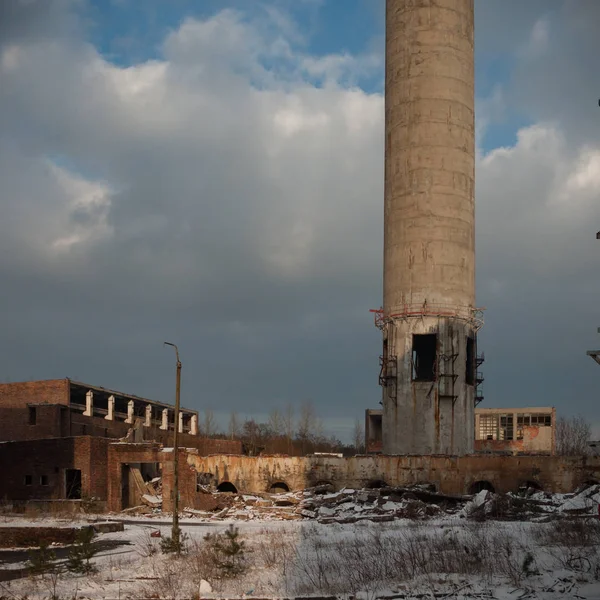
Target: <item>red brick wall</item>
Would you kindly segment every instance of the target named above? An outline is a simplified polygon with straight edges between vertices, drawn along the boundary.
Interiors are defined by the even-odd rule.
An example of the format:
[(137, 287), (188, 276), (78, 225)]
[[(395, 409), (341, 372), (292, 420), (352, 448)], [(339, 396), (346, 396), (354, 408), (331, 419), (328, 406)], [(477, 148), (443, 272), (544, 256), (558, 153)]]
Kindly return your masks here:
[[(105, 501), (107, 494), (107, 449), (109, 440), (98, 438), (83, 437), (75, 438), (62, 438), (7, 442), (0, 444), (0, 463), (1, 467), (0, 486), (0, 500), (61, 499), (65, 499), (65, 469), (80, 469), (82, 476), (82, 496), (94, 496)], [(26, 475), (31, 476), (31, 485), (26, 485), (25, 480)], [(42, 485), (41, 476), (47, 477), (47, 485)]]
[[(57, 380), (37, 381), (0, 384), (0, 441), (36, 439), (47, 437), (58, 437), (62, 435), (68, 435), (61, 423), (59, 407), (50, 405), (68, 405), (69, 401), (68, 392), (68, 383), (67, 379)], [(29, 417), (28, 405), (40, 404), (49, 406), (36, 406), (36, 425), (29, 425)]]
[(82, 473), (82, 496), (95, 497), (101, 500), (106, 500), (108, 492), (107, 478), (108, 458), (108, 447), (111, 440), (104, 438), (95, 438), (87, 436), (75, 438), (75, 468), (81, 469)]

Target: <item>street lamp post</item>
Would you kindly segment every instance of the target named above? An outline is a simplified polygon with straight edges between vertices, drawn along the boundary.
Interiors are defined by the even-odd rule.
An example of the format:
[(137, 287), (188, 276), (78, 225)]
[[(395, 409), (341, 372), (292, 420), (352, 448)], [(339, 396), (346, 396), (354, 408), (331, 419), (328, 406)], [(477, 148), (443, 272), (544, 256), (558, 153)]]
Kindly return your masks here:
[[(600, 364), (600, 350), (594, 350), (592, 351), (588, 351), (587, 354), (589, 356), (599, 364)], [(600, 239), (600, 230), (596, 235), (596, 239)], [(600, 333), (600, 326), (597, 330), (598, 333)], [(600, 105), (600, 101), (599, 99), (599, 103)]]
[(180, 540), (179, 517), (178, 513), (179, 507), (179, 476), (178, 469), (179, 455), (178, 457), (179, 427), (180, 395), (181, 363), (179, 356), (178, 349), (175, 344), (168, 342), (164, 342), (165, 345), (174, 347), (176, 355), (176, 393), (174, 419), (174, 439), (173, 448), (174, 456), (173, 463), (174, 467), (173, 498), (173, 511), (172, 534), (172, 540), (176, 550), (177, 554), (180, 554)]

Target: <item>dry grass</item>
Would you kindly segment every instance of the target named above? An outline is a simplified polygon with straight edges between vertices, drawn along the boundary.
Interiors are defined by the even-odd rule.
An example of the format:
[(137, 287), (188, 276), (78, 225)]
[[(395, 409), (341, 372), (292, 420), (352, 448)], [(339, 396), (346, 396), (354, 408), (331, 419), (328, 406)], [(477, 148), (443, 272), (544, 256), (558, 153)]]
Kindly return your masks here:
[(310, 594), (347, 595), (363, 594), (372, 599), (381, 591), (419, 584), (433, 590), (441, 583), (456, 585), (456, 580), (492, 587), (502, 582), (518, 588), (534, 586), (541, 571), (551, 573), (557, 569), (566, 569), (587, 580), (598, 579), (600, 572), (600, 552), (596, 552), (600, 524), (593, 525), (591, 531), (574, 523), (529, 524), (506, 526), (499, 522), (463, 522), (459, 524), (442, 526), (436, 529), (425, 523), (395, 523), (360, 525), (351, 528), (333, 525), (303, 524), (291, 530), (267, 528), (246, 536), (248, 573), (233, 580), (224, 580), (215, 568), (205, 541), (192, 543), (188, 554), (178, 562), (164, 556), (151, 556), (156, 563), (155, 574), (159, 580), (151, 585), (154, 592), (165, 598), (195, 597), (202, 579), (209, 581), (217, 593), (238, 595), (252, 591), (254, 595), (306, 595)]

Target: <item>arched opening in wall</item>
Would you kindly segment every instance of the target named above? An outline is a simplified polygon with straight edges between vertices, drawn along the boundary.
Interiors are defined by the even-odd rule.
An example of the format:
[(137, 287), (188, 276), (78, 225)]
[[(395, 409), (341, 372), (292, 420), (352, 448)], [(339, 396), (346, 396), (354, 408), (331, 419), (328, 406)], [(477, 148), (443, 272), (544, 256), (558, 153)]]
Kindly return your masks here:
[(221, 483), (217, 486), (217, 492), (222, 492), (237, 493), (238, 491), (235, 485), (230, 482), (226, 481)]
[(290, 491), (289, 486), (284, 482), (279, 481), (281, 482), (276, 482), (271, 485), (268, 491), (273, 494), (281, 494), (286, 493)]
[(522, 483), (521, 484), (518, 489), (518, 493), (522, 495), (530, 495), (534, 493), (543, 491), (542, 485), (535, 481), (529, 480)]
[(366, 489), (380, 489), (385, 487), (389, 487), (387, 483), (383, 480), (372, 480), (366, 485)]
[(438, 489), (436, 484), (431, 482), (423, 482), (425, 483), (420, 483), (415, 486), (424, 491), (432, 493), (437, 493)]
[(493, 493), (495, 490), (494, 486), (490, 482), (482, 480), (483, 481), (477, 481), (473, 483), (470, 487), (469, 492), (471, 494), (477, 494), (482, 491), (486, 490)]

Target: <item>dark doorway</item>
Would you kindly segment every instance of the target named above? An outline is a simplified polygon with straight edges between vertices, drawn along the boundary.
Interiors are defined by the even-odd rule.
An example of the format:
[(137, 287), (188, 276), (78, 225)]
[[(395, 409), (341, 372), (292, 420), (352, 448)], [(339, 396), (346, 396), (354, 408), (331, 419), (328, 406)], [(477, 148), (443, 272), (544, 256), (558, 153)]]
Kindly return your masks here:
[(129, 508), (131, 506), (130, 501), (130, 468), (128, 464), (121, 464), (121, 509)]
[(374, 480), (369, 482), (366, 486), (367, 489), (379, 489), (383, 488), (388, 487), (388, 485), (385, 481), (381, 480)]
[(82, 483), (81, 470), (75, 469), (66, 469), (65, 473), (66, 491), (66, 498), (72, 500), (77, 500), (81, 499), (82, 495)]
[(220, 483), (217, 487), (217, 491), (222, 492), (224, 492), (237, 493), (237, 489), (233, 483), (225, 481), (227, 482), (225, 482)]
[(437, 334), (413, 334), (412, 364), (413, 368), (412, 373), (414, 381), (422, 381), (424, 382), (435, 381), (437, 353)]
[(470, 494), (477, 494), (482, 491), (486, 490), (493, 493), (495, 492), (495, 488), (490, 482), (486, 481), (477, 481), (472, 484), (469, 490)]
[(468, 336), (466, 342), (466, 366), (465, 381), (467, 385), (474, 385), (475, 381), (475, 341), (474, 337)]

